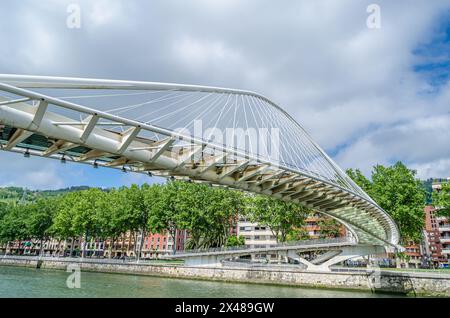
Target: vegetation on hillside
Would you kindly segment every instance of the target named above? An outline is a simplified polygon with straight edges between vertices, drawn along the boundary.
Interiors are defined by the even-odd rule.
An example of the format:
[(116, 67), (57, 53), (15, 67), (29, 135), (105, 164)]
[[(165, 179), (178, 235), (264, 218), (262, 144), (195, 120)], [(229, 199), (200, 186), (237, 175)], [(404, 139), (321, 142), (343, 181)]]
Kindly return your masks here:
[(55, 190), (29, 190), (24, 188), (18, 187), (8, 187), (0, 188), (0, 202), (14, 203), (25, 202), (34, 202), (40, 198), (44, 198), (62, 195), (63, 194), (76, 191), (80, 191), (90, 189), (86, 186), (74, 186), (72, 187)]

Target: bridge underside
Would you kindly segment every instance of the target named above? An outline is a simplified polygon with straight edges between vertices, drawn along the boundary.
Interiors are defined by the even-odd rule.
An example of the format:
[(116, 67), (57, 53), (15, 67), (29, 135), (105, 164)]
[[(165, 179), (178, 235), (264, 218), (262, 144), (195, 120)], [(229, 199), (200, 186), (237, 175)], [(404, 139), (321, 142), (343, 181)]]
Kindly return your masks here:
[[(235, 149), (231, 149), (187, 135), (146, 123), (99, 111), (55, 97), (22, 88), (18, 85), (0, 84), (0, 91), (7, 93), (0, 100), (0, 145), (3, 150), (21, 153), (26, 156), (30, 155), (93, 165), (95, 167), (106, 167), (146, 174), (199, 182), (207, 182), (215, 185), (262, 194), (297, 203), (335, 218), (344, 224), (358, 242), (365, 244), (394, 246), (398, 243), (399, 235), (395, 224), (389, 216), (358, 188), (358, 193), (345, 187), (344, 182), (349, 182), (344, 175), (336, 183), (310, 171), (296, 169)], [(102, 84), (102, 88), (115, 88)], [(21, 86), (34, 86), (29, 83)], [(140, 89), (136, 86), (127, 89)], [(85, 87), (79, 84), (76, 88)]]

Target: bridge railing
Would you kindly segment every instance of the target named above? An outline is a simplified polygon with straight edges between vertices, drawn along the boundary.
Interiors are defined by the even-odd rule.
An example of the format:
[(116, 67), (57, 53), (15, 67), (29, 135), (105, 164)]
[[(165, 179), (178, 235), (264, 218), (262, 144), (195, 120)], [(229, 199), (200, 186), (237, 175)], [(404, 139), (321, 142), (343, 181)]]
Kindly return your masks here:
[(50, 256), (28, 255), (8, 255), (4, 254), (0, 256), (0, 260), (10, 260), (33, 261), (51, 261), (69, 263), (91, 263), (114, 264), (140, 264), (144, 265), (149, 264), (162, 264), (168, 261), (167, 260), (159, 259), (140, 259), (139, 261), (135, 258), (113, 259), (106, 258), (102, 257), (67, 257)]
[(303, 240), (278, 243), (278, 244), (253, 247), (247, 245), (245, 246), (221, 247), (216, 248), (200, 249), (192, 249), (177, 253), (180, 254), (184, 254), (205, 253), (233, 251), (257, 250), (259, 249), (264, 250), (268, 248), (274, 248), (294, 246), (305, 246), (321, 244), (326, 245), (326, 244), (347, 243), (356, 243), (353, 239), (345, 237), (339, 237), (341, 238), (323, 239)]

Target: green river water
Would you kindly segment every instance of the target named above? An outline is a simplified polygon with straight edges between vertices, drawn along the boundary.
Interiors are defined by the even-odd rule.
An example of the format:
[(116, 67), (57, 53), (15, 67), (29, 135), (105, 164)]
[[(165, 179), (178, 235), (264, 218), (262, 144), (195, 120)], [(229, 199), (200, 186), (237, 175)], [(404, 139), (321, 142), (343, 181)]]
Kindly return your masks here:
[(67, 287), (66, 281), (70, 273), (60, 270), (35, 269), (18, 267), (0, 266), (0, 297), (117, 297), (166, 297), (170, 298), (193, 297), (211, 297), (215, 298), (250, 297), (262, 298), (267, 297), (300, 297), (304, 298), (315, 297), (356, 297), (360, 298), (373, 297), (396, 297), (400, 295), (376, 294), (368, 292), (333, 290), (251, 284), (216, 282), (167, 278), (132, 275), (86, 272), (81, 272), (80, 277), (81, 285), (79, 289), (71, 289)]

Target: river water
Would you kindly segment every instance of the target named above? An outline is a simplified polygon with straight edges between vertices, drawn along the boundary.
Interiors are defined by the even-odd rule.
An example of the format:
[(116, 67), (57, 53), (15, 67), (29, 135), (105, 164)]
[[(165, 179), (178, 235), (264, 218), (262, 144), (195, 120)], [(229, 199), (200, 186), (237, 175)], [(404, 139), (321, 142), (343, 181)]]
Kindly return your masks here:
[(144, 276), (103, 273), (85, 272), (80, 272), (80, 288), (68, 288), (66, 282), (70, 274), (60, 270), (35, 269), (18, 267), (0, 266), (0, 297), (123, 297), (166, 297), (170, 298), (187, 297), (211, 297), (215, 298), (244, 297), (254, 297), (258, 298), (271, 297), (300, 297), (304, 298), (315, 297), (356, 297), (360, 298), (375, 297), (391, 297), (399, 295), (375, 294), (368, 292), (317, 289), (251, 284), (216, 282), (189, 280)]

